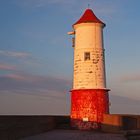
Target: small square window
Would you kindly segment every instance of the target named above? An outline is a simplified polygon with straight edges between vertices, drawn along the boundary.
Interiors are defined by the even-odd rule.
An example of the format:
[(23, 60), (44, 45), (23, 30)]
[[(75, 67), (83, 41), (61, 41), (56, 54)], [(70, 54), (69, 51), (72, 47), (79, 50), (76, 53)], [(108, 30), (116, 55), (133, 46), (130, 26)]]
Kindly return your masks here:
[(84, 55), (84, 59), (85, 61), (90, 60), (90, 52), (85, 52)]

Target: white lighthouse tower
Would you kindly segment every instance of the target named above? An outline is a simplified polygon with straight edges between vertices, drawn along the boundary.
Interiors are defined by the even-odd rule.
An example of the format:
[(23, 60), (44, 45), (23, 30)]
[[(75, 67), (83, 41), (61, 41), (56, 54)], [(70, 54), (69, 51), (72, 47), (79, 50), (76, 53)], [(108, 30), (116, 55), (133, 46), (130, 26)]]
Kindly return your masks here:
[(73, 25), (73, 32), (69, 32), (69, 34), (73, 35), (74, 58), (74, 62), (73, 83), (73, 88), (71, 91), (71, 122), (72, 126), (81, 129), (83, 128), (88, 129), (95, 129), (100, 128), (100, 123), (102, 122), (103, 118), (103, 114), (108, 113), (109, 113), (108, 96), (108, 91), (109, 91), (106, 87), (105, 65), (104, 51), (103, 40), (103, 29), (105, 25), (102, 21), (97, 18), (91, 9), (86, 9), (84, 13), (80, 19), (74, 24)]

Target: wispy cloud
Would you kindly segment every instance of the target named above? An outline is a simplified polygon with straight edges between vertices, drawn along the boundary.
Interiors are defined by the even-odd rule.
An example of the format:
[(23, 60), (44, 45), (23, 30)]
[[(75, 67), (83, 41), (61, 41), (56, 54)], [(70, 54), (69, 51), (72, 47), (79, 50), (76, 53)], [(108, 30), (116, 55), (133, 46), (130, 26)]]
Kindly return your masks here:
[(52, 0), (48, 1), (48, 3), (53, 4), (72, 4), (76, 3), (76, 0), (69, 0), (71, 1), (63, 0)]
[(16, 67), (8, 64), (0, 64), (0, 70), (13, 70), (11, 71), (16, 70)]
[(67, 5), (72, 4), (76, 2), (76, 0), (69, 0), (71, 1), (63, 0), (23, 0), (25, 1), (21, 0), (15, 0), (16, 3), (21, 6), (26, 7), (30, 7), (34, 8), (41, 7), (45, 7), (49, 5), (54, 4)]
[[(14, 70), (19, 72), (28, 71), (32, 70), (32, 72), (35, 71), (42, 69), (40, 68), (46, 66), (46, 62), (39, 57), (38, 56), (34, 56), (33, 54), (26, 52), (10, 51), (0, 50), (0, 69), (3, 70)], [(15, 67), (16, 65), (16, 69)]]
[(125, 75), (120, 78), (120, 81), (125, 83), (132, 82), (140, 82), (140, 74), (127, 74), (129, 75)]
[(26, 58), (31, 56), (31, 54), (30, 53), (22, 52), (6, 51), (0, 50), (0, 55), (3, 56), (13, 57), (20, 58)]
[(42, 8), (44, 7), (46, 8), (50, 6), (57, 5), (57, 7), (66, 12), (72, 14), (78, 14), (82, 12), (80, 11), (86, 10), (84, 9), (88, 8), (88, 4), (90, 3), (90, 7), (94, 9), (96, 12), (97, 13), (101, 14), (102, 15), (109, 16), (113, 14), (113, 13), (117, 11), (116, 8), (117, 10), (118, 4), (116, 3), (111, 1), (107, 1), (101, 0), (101, 2), (94, 0), (87, 0), (89, 1), (81, 0), (15, 0), (15, 3), (21, 7), (26, 8), (34, 9), (38, 8)]
[(56, 92), (62, 91), (60, 92), (70, 89), (71, 84), (70, 80), (65, 79), (61, 78), (46, 76), (34, 75), (28, 74), (24, 74), (18, 73), (20, 74), (9, 74), (1, 76), (0, 77), (0, 90), (9, 90), (9, 91), (17, 89), (27, 89), (27, 91), (30, 90), (38, 89), (47, 90), (58, 91)]
[(115, 113), (119, 114), (117, 113), (121, 114), (119, 113), (124, 114), (140, 114), (139, 108), (140, 104), (140, 100), (138, 98), (136, 99), (131, 98), (122, 96), (114, 95), (110, 95), (110, 99), (111, 105), (110, 107), (111, 113), (117, 114)]
[(20, 81), (24, 81), (27, 80), (25, 76), (16, 74), (9, 74), (3, 77), (5, 77), (11, 79)]

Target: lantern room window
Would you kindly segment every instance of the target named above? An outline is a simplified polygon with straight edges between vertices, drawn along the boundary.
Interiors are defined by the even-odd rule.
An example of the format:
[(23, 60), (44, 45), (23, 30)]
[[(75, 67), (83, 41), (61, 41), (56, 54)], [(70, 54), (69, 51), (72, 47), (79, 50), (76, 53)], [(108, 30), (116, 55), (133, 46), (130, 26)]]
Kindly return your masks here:
[(85, 52), (84, 55), (84, 59), (85, 61), (90, 60), (90, 52)]

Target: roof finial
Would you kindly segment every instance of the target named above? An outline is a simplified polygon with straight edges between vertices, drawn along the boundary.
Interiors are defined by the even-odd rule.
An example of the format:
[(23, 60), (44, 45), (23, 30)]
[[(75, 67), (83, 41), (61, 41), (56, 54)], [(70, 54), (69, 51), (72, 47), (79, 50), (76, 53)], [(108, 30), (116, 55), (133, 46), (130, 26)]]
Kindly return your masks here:
[(88, 2), (88, 10), (90, 8), (90, 4)]

